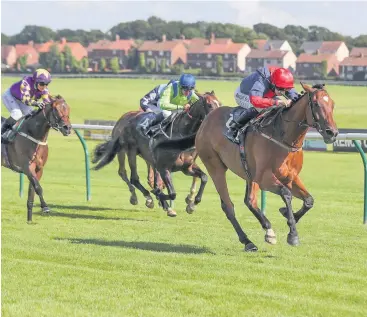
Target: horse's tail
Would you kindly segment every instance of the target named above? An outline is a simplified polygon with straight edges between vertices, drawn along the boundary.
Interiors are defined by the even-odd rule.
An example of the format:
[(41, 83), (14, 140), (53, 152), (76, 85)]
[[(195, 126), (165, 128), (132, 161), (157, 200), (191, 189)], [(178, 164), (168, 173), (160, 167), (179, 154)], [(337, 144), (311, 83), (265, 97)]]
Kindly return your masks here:
[(94, 153), (94, 157), (92, 161), (94, 163), (99, 163), (92, 169), (94, 170), (98, 170), (100, 169), (111, 162), (112, 162), (117, 153), (122, 149), (122, 146), (119, 141), (119, 137), (115, 137), (109, 141), (99, 145), (95, 148)]

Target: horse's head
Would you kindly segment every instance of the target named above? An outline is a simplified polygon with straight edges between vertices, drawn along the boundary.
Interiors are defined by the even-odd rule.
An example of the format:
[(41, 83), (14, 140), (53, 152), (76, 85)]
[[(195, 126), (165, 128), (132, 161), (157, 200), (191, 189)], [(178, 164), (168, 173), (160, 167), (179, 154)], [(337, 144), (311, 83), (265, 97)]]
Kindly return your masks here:
[(69, 117), (70, 112), (70, 108), (64, 99), (64, 98), (59, 95), (55, 96), (57, 97), (52, 97), (50, 105), (50, 110), (48, 113), (48, 120), (51, 127), (56, 130), (61, 132), (64, 136), (68, 136), (71, 132), (71, 128), (72, 128)]
[(301, 84), (308, 96), (308, 103), (310, 107), (310, 111), (307, 112), (307, 124), (312, 127), (316, 128), (318, 132), (322, 135), (325, 143), (333, 143), (336, 139), (337, 134), (338, 136), (338, 129), (334, 120), (333, 114), (334, 106), (334, 102), (325, 89), (320, 85), (316, 85), (312, 87), (302, 83)]
[(221, 106), (220, 102), (213, 91), (209, 92), (202, 94), (197, 93), (199, 100), (194, 103), (190, 108), (188, 115), (193, 118), (197, 118), (201, 120), (203, 120), (206, 115), (213, 110)]

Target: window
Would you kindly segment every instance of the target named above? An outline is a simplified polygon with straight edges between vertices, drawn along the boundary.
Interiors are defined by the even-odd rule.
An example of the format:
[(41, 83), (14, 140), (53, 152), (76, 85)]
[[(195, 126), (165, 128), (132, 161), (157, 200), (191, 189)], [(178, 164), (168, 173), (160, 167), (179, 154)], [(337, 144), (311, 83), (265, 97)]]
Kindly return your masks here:
[(206, 61), (206, 67), (208, 68), (212, 67), (212, 62), (208, 61), (207, 63)]
[(196, 66), (200, 66), (200, 62), (196, 62)]
[(207, 54), (207, 57), (210, 58), (213, 56), (211, 54)]
[(200, 54), (196, 54), (197, 58), (201, 57), (200, 56)]
[(227, 58), (229, 57), (228, 54), (224, 54), (224, 58), (228, 59)]
[(160, 51), (159, 54), (160, 56), (164, 56), (164, 52), (162, 51)]
[(362, 66), (358, 66), (357, 69), (359, 71), (363, 71), (364, 69), (364, 67)]
[(148, 55), (151, 56), (152, 56), (152, 51), (148, 51)]
[(350, 71), (354, 70), (353, 69), (353, 66), (347, 66), (347, 70)]
[(116, 50), (114, 50), (112, 52), (114, 56), (116, 54)]
[(304, 68), (308, 68), (309, 66), (309, 64), (308, 63), (304, 63), (303, 66)]

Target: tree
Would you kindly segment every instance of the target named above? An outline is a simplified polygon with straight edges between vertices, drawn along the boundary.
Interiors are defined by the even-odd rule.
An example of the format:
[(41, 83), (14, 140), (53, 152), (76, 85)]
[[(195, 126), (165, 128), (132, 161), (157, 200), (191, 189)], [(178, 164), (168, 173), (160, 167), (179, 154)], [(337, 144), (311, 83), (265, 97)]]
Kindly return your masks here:
[(42, 43), (46, 42), (55, 38), (55, 32), (51, 29), (50, 28), (33, 25), (26, 25), (20, 33), (15, 35), (15, 36), (10, 37), (9, 42), (9, 44), (25, 44), (29, 42), (30, 41), (32, 41), (36, 43)]
[(65, 57), (64, 53), (60, 53), (59, 58), (59, 71), (61, 72), (65, 72)]
[(324, 80), (326, 78), (328, 74), (327, 70), (328, 66), (328, 64), (326, 60), (324, 60), (323, 62), (322, 60), (321, 67), (321, 75)]
[(9, 37), (3, 33), (1, 33), (1, 44), (3, 45), (7, 45), (9, 42)]
[(165, 72), (167, 67), (166, 66), (166, 59), (162, 58), (164, 59), (161, 59), (160, 64), (160, 70), (163, 74)]
[(88, 71), (89, 66), (89, 62), (88, 57), (87, 59), (86, 57), (82, 59), (80, 63), (81, 65), (81, 71), (85, 73)]
[(140, 52), (139, 55), (139, 71), (144, 72), (146, 72), (145, 54), (142, 52)]
[(103, 58), (101, 58), (99, 67), (100, 71), (104, 72), (106, 68), (107, 64), (105, 59)]
[(20, 56), (17, 60), (17, 66), (19, 67), (17, 67), (20, 71), (24, 71), (26, 70), (27, 62), (27, 55), (22, 55), (24, 56)]
[(74, 62), (73, 63), (74, 58), (72, 54), (72, 52), (69, 46), (67, 45), (65, 45), (63, 53), (64, 53), (65, 59), (65, 65), (66, 69), (70, 71), (72, 69)]
[(217, 75), (222, 75), (223, 73), (223, 59), (222, 55), (217, 55), (216, 60), (217, 60), (216, 65), (216, 69)]
[(113, 57), (110, 61), (110, 69), (111, 69), (113, 73), (118, 73), (120, 69), (119, 62), (117, 57)]

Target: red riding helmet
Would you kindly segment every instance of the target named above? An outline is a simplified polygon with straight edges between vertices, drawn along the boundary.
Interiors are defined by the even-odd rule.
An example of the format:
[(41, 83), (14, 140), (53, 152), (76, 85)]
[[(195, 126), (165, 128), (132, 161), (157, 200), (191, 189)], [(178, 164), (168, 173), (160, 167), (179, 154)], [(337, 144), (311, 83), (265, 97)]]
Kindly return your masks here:
[(271, 80), (274, 85), (278, 88), (283, 89), (290, 89), (294, 87), (294, 79), (292, 73), (288, 70), (284, 68), (277, 68), (271, 75)]

